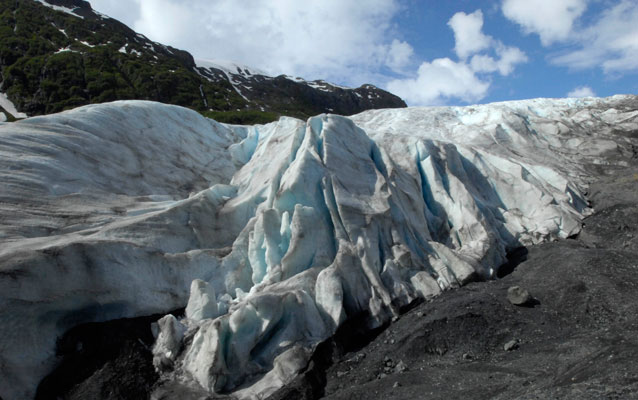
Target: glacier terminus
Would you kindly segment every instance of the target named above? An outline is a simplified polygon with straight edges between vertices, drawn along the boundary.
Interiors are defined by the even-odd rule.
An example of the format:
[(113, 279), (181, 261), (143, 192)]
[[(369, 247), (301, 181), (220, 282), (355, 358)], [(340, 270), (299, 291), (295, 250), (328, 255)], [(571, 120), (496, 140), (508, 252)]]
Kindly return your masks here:
[(512, 249), (570, 237), (579, 233), (582, 218), (591, 212), (585, 196), (591, 177), (584, 165), (608, 162), (608, 155), (632, 153), (632, 140), (618, 133), (638, 131), (638, 116), (633, 95), (597, 99), (537, 99), (472, 106), (371, 110), (349, 117), (323, 113), (305, 121), (286, 117), (267, 125), (244, 126), (220, 124), (185, 108), (144, 101), (117, 101), (0, 125), (0, 397), (6, 400), (32, 398), (41, 379), (56, 366), (56, 338), (80, 323), (165, 313), (185, 306), (184, 316), (165, 315), (154, 327), (153, 363), (165, 382), (176, 381), (214, 393), (229, 393), (241, 399), (264, 398), (289, 382), (306, 367), (316, 347), (352, 317), (362, 318), (371, 330), (388, 322), (406, 305), (475, 280), (494, 279)]

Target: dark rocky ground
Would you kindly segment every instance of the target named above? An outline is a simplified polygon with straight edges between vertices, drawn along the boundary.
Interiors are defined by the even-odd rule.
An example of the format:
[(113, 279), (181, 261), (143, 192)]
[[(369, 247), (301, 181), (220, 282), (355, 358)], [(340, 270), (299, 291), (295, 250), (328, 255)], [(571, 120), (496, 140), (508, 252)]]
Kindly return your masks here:
[[(356, 320), (341, 329), (337, 337), (320, 346), (305, 374), (275, 394), (271, 399), (457, 399), (638, 399), (638, 160), (635, 156), (629, 168), (596, 167), (600, 180), (591, 185), (589, 198), (597, 212), (584, 220), (585, 228), (578, 237), (519, 250), (512, 255), (511, 273), (497, 280), (473, 283), (415, 306), (389, 325), (374, 332), (358, 332)], [(61, 342), (61, 351), (71, 348), (60, 368), (41, 383), (39, 399), (146, 399), (154, 389), (156, 399), (207, 398), (186, 388), (157, 388), (150, 361), (148, 320), (140, 320), (91, 325), (75, 328)], [(528, 306), (514, 306), (507, 299), (507, 289), (516, 285), (528, 290), (536, 300)], [(113, 335), (123, 326), (134, 327), (125, 335)]]
[[(519, 250), (516, 255), (521, 262), (511, 273), (498, 280), (473, 283), (457, 290), (451, 290), (434, 299), (413, 308), (372, 338), (350, 336), (340, 343), (324, 347), (323, 359), (316, 357), (314, 368), (272, 397), (278, 399), (418, 399), (638, 399), (638, 167), (623, 169), (599, 168), (600, 180), (591, 186), (589, 198), (597, 212), (584, 220), (585, 228), (578, 237)], [(525, 307), (511, 305), (506, 294), (510, 286), (519, 286), (528, 290), (537, 301)]]

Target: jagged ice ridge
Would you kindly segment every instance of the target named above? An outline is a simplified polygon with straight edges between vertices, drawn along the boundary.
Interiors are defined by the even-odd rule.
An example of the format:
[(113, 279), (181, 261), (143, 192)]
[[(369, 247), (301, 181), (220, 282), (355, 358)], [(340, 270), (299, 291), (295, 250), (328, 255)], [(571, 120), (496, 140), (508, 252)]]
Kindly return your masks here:
[(583, 193), (588, 177), (584, 164), (601, 162), (603, 154), (629, 151), (615, 131), (638, 130), (638, 112), (622, 109), (629, 96), (604, 99), (533, 100), (468, 107), (420, 108), (369, 111), (349, 118), (324, 114), (304, 121), (284, 117), (272, 124), (248, 127), (219, 124), (181, 107), (133, 101), (88, 106), (59, 114), (0, 125), (0, 241), (0, 365), (0, 396), (6, 399), (31, 398), (40, 379), (55, 365), (55, 339), (77, 323), (165, 312), (186, 305), (186, 318), (165, 317), (159, 320), (153, 361), (166, 380), (175, 379), (218, 392), (232, 392), (240, 398), (264, 397), (292, 379), (306, 365), (315, 347), (350, 317), (364, 315), (370, 328), (383, 324), (414, 299), (429, 297), (477, 278), (493, 278), (511, 248), (578, 234), (582, 216), (589, 211)]

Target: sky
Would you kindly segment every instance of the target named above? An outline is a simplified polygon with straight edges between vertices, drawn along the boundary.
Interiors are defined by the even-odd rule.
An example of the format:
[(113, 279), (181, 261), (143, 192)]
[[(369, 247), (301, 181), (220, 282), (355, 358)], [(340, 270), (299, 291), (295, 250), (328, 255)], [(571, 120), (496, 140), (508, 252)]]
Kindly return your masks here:
[(638, 94), (638, 1), (632, 0), (248, 0), (89, 0), (93, 8), (122, 22), (152, 40), (188, 51), (197, 59), (233, 61), (274, 75), (285, 74), (310, 80), (321, 79), (337, 84), (355, 87), (369, 83), (390, 91), (404, 99), (410, 106), (433, 105), (459, 105), (541, 97), (559, 97), (608, 96), (616, 94)]

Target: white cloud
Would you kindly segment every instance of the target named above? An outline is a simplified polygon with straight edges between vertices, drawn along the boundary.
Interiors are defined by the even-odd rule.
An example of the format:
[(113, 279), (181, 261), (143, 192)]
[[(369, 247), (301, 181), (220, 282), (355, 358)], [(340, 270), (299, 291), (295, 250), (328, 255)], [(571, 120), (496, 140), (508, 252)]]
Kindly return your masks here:
[[(557, 42), (569, 45), (560, 54), (549, 57), (551, 63), (575, 69), (600, 68), (606, 73), (619, 73), (632, 72), (638, 69), (638, 3), (634, 0), (627, 0), (598, 2), (597, 6), (604, 9), (588, 26), (575, 24), (584, 12), (590, 0), (504, 0), (502, 9), (505, 16), (521, 25), (524, 31), (538, 33), (542, 43), (545, 47)], [(477, 59), (476, 64), (488, 69), (489, 65), (485, 60)]]
[(135, 21), (139, 16), (139, 7), (137, 6), (138, 0), (131, 1), (135, 3), (133, 6), (120, 0), (90, 0), (89, 2), (92, 8), (108, 16), (116, 19), (130, 27), (132, 26)]
[(498, 66), (496, 60), (492, 57), (486, 54), (477, 54), (472, 57), (470, 61), (471, 66), (473, 71), (483, 73), (490, 73), (498, 71)]
[(478, 54), (473, 56), (470, 61), (470, 64), (473, 70), (478, 73), (486, 73), (499, 72), (502, 76), (506, 76), (512, 73), (516, 64), (526, 62), (528, 59), (524, 52), (515, 47), (508, 47), (499, 42), (498, 43), (495, 50), (500, 59), (497, 60), (490, 56), (485, 54)]
[(552, 58), (553, 63), (576, 69), (600, 67), (607, 73), (624, 72), (638, 69), (638, 4), (632, 1), (622, 1), (613, 7), (605, 11), (598, 20), (575, 36), (580, 48)]
[(462, 12), (455, 13), (448, 23), (454, 32), (455, 40), (455, 51), (460, 59), (465, 59), (469, 56), (482, 50), (487, 49), (490, 45), (492, 40), (482, 32), (483, 22), (483, 15), (481, 10), (478, 10), (473, 13), (469, 14)]
[[(196, 58), (230, 60), (262, 70), (272, 75), (283, 73), (313, 79), (321, 78), (338, 83), (354, 85), (370, 82), (380, 84), (403, 97), (412, 105), (425, 104), (440, 104), (445, 101), (461, 100), (467, 102), (478, 101), (485, 97), (490, 86), (490, 74), (497, 73), (504, 76), (511, 74), (516, 65), (527, 60), (525, 53), (514, 47), (508, 47), (483, 32), (483, 14), (481, 9), (469, 14), (461, 12), (455, 14), (447, 23), (455, 35), (455, 51), (460, 59), (439, 58), (421, 63), (417, 71), (409, 71), (417, 62), (414, 48), (397, 34), (398, 27), (392, 23), (401, 9), (400, 0), (367, 0), (364, 7), (359, 0), (326, 0), (307, 2), (295, 0), (192, 0), (133, 0), (125, 2), (117, 0), (92, 0), (94, 8), (121, 20), (153, 40), (190, 51)], [(393, 70), (393, 76), (383, 74)]]
[(490, 85), (490, 80), (486, 75), (498, 72), (501, 76), (506, 76), (512, 73), (516, 65), (527, 61), (527, 56), (519, 48), (506, 46), (501, 42), (482, 32), (483, 22), (483, 15), (481, 9), (469, 14), (459, 12), (453, 15), (447, 25), (453, 30), (455, 39), (455, 51), (460, 61), (454, 61), (448, 58), (439, 58), (429, 62), (423, 62), (414, 77), (391, 80), (387, 85), (387, 89), (403, 98), (410, 105), (434, 105), (443, 104), (453, 99), (457, 99), (466, 102), (475, 102), (481, 100), (487, 95)]
[[(183, 4), (169, 0), (155, 0), (151, 1), (137, 0), (139, 8), (139, 16), (132, 26), (133, 29), (144, 34), (153, 40), (166, 44), (176, 45), (176, 47), (183, 48), (188, 44), (193, 43), (199, 46), (203, 38), (200, 25), (200, 31), (198, 36), (194, 25), (198, 25), (197, 22), (201, 22), (201, 12), (205, 10), (203, 6), (197, 2), (193, 2), (193, 7), (184, 7)], [(184, 43), (185, 39), (189, 43)]]
[(498, 47), (496, 51), (500, 58), (497, 63), (498, 68), (500, 75), (506, 76), (512, 73), (516, 64), (527, 62), (528, 58), (525, 53), (518, 48), (514, 47), (505, 46), (501, 44)]
[(396, 71), (400, 71), (409, 64), (414, 53), (412, 46), (406, 42), (394, 39), (390, 46), (387, 54), (388, 56), (386, 63), (391, 69)]
[(504, 0), (502, 7), (503, 14), (509, 19), (519, 24), (525, 32), (538, 34), (543, 45), (549, 45), (554, 42), (567, 39), (571, 34), (575, 20), (582, 15), (587, 6), (587, 0)]
[(428, 62), (422, 63), (418, 70), (416, 78), (390, 81), (387, 86), (390, 91), (402, 97), (411, 105), (425, 105), (440, 104), (449, 98), (457, 98), (467, 102), (478, 101), (485, 96), (489, 87), (489, 83), (479, 79), (468, 65), (462, 62), (456, 62), (448, 58), (441, 58)]
[[(305, 2), (294, 0), (189, 0), (134, 0), (120, 3), (115, 17), (131, 12), (139, 16), (131, 27), (154, 40), (188, 50), (197, 58), (232, 60), (276, 74), (283, 73), (316, 79), (321, 78), (349, 83), (362, 75), (371, 74), (384, 67), (395, 69), (406, 67), (413, 52), (411, 46), (396, 36), (391, 21), (399, 10), (398, 0), (368, 0), (363, 7), (359, 0), (328, 0)], [(93, 0), (95, 8), (106, 7), (118, 7), (112, 0)]]
[(567, 97), (574, 98), (590, 97), (594, 97), (595, 93), (590, 87), (586, 86), (580, 86), (567, 93)]

